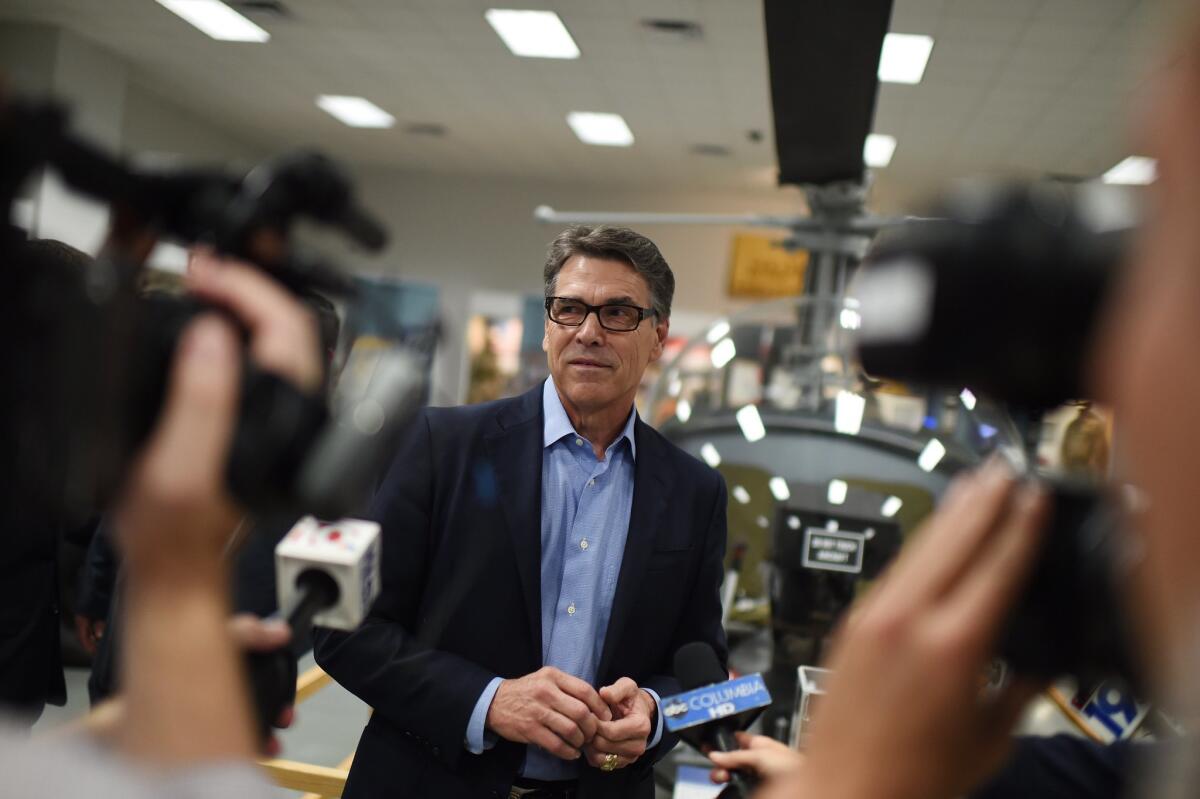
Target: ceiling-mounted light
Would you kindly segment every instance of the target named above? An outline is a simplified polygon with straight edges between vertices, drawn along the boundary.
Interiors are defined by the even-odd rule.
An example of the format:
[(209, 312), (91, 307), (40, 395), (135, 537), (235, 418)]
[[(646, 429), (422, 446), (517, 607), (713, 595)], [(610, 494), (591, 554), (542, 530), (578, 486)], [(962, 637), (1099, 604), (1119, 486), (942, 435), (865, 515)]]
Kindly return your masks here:
[(790, 497), (790, 491), (784, 478), (778, 476), (774, 476), (768, 481), (768, 486), (772, 494), (778, 501), (782, 502), (787, 501)]
[(764, 528), (764, 529), (769, 527), (769, 521), (767, 517), (761, 515), (757, 517), (756, 521), (759, 527)]
[(575, 111), (569, 113), (567, 117), (568, 124), (581, 141), (589, 145), (630, 147), (634, 141), (634, 136), (623, 118), (616, 113), (589, 112)]
[(897, 141), (895, 137), (889, 135), (872, 133), (867, 136), (864, 143), (863, 154), (864, 163), (870, 168), (885, 168), (889, 165), (897, 146)]
[(856, 435), (860, 432), (866, 404), (865, 398), (855, 393), (847, 391), (840, 391), (836, 397), (835, 406), (835, 416), (834, 425), (837, 432), (849, 435)]
[(724, 338), (712, 348), (710, 355), (711, 362), (714, 368), (721, 369), (733, 359), (736, 355), (736, 346), (732, 339)]
[(895, 516), (904, 504), (901, 498), (893, 495), (888, 497), (883, 503), (880, 511), (882, 516), (890, 518)]
[(264, 43), (270, 40), (270, 33), (219, 0), (156, 0), (160, 5), (169, 10), (212, 38), (223, 41)]
[(689, 420), (692, 413), (692, 408), (690, 402), (685, 399), (681, 399), (677, 402), (676, 409), (676, 416), (681, 423), (685, 423)]
[(787, 521), (787, 525), (789, 529), (796, 530), (800, 529), (802, 525), (800, 518), (793, 515), (788, 517)]
[(761, 440), (766, 434), (765, 427), (756, 406), (751, 404), (745, 406), (737, 411), (735, 415), (736, 420), (745, 438), (751, 443)]
[(838, 479), (833, 479), (828, 483), (827, 499), (830, 504), (839, 505), (844, 504), (848, 491), (848, 485), (845, 481)]
[(920, 468), (927, 472), (932, 472), (941, 461), (946, 453), (946, 448), (937, 438), (931, 438), (918, 457), (917, 462)]
[(359, 128), (391, 128), (395, 123), (395, 117), (364, 98), (355, 96), (322, 95), (317, 98), (316, 103), (320, 108), (348, 126)]
[(736, 485), (732, 490), (731, 493), (735, 500), (742, 504), (748, 504), (751, 499), (750, 495), (744, 487), (740, 485)]
[(718, 451), (711, 442), (705, 442), (700, 449), (700, 454), (703, 460), (712, 468), (717, 468), (721, 462), (721, 457)]
[(533, 10), (488, 9), (484, 17), (514, 55), (525, 57), (576, 59), (581, 55), (579, 49), (559, 16), (551, 11)]
[(1118, 185), (1147, 185), (1153, 183), (1157, 176), (1157, 160), (1141, 156), (1130, 156), (1107, 171), (1101, 178), (1104, 183)]
[(921, 81), (934, 45), (933, 37), (925, 35), (887, 33), (882, 45), (877, 76), (881, 82), (916, 84)]
[(977, 397), (967, 388), (963, 388), (959, 396), (964, 407), (969, 411), (973, 411), (977, 404)]
[(726, 336), (730, 331), (731, 327), (727, 320), (720, 320), (711, 326), (706, 335), (706, 339), (709, 344), (714, 344), (718, 341)]

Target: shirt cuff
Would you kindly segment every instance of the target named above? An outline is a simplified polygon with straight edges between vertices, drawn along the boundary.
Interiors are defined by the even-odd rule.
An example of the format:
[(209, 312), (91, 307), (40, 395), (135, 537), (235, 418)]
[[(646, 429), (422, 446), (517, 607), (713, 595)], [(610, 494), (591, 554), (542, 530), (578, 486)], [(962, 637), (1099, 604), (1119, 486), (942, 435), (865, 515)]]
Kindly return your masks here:
[(486, 686), (476, 704), (469, 720), (464, 740), (464, 746), (469, 753), (480, 754), (484, 751), (492, 748), (496, 743), (497, 737), (485, 729), (485, 723), (490, 705), (503, 678), (495, 677)]
[(656, 714), (655, 728), (647, 744), (647, 749), (655, 747), (661, 740), (663, 732), (663, 718), (661, 704), (661, 698), (654, 690), (643, 687), (642, 689), (651, 696), (655, 703), (657, 709)]

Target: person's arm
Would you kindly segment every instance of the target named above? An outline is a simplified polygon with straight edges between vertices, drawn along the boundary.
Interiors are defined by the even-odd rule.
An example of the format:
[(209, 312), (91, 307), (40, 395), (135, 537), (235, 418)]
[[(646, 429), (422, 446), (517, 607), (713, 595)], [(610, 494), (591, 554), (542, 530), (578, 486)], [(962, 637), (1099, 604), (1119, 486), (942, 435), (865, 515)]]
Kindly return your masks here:
[(90, 655), (94, 655), (100, 638), (105, 634), (105, 626), (109, 614), (119, 566), (119, 562), (111, 538), (109, 517), (101, 517), (88, 545), (84, 564), (80, 572), (76, 606), (76, 631), (82, 645)]
[[(237, 414), (241, 351), (237, 333), (226, 320), (206, 314), (187, 327), (178, 346), (159, 423), (134, 465), (114, 513), (114, 526), (126, 569), (123, 668), (124, 722), (115, 734), (115, 746), (124, 753), (145, 762), (168, 765), (254, 757), (256, 747), (248, 693), (240, 655), (228, 630), (229, 590), (224, 544), (241, 513), (228, 498), (224, 482), (225, 466)], [(229, 308), (248, 329), (250, 357), (303, 389), (313, 389), (319, 376), (315, 331), (309, 318), (281, 287), (250, 267), (208, 261), (192, 271), (188, 283), (199, 295)]]
[(795, 772), (804, 765), (804, 754), (768, 736), (739, 732), (734, 733), (740, 748), (729, 752), (709, 750), (705, 752), (714, 765), (709, 776), (714, 783), (729, 783), (731, 770), (750, 773), (760, 780), (777, 779)]

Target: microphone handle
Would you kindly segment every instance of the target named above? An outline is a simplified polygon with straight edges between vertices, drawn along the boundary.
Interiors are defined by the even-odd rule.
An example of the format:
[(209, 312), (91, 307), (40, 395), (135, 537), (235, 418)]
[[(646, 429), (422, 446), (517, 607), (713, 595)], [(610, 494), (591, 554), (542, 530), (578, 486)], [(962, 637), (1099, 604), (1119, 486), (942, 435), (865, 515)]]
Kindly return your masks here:
[[(751, 775), (739, 770), (730, 770), (730, 784), (743, 799), (748, 799), (757, 786), (757, 780)], [(740, 748), (734, 734), (733, 730), (723, 724), (717, 724), (713, 734), (716, 748), (722, 751), (735, 751)], [(721, 795), (725, 797), (725, 791)]]
[[(246, 664), (254, 706), (259, 739), (263, 744), (269, 739), (272, 727), (285, 707), (294, 703), (298, 668), (297, 663), (298, 654), (291, 643), (271, 651), (246, 653)], [(281, 608), (277, 615), (287, 621), (293, 632), (311, 629), (314, 614), (337, 601), (336, 584), (330, 589), (328, 576), (311, 571), (300, 575), (291, 603)]]

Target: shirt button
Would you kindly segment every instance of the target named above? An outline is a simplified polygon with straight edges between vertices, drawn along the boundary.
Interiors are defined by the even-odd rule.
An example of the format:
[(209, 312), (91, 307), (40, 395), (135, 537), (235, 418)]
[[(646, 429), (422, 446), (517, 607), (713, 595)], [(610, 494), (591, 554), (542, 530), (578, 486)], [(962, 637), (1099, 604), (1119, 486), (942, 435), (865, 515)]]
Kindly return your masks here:
[(583, 445), (583, 441), (581, 438), (577, 438), (576, 437), (575, 442), (577, 446), (581, 446)]
[(567, 609), (568, 615), (574, 615), (576, 611), (576, 609), (573, 603), (569, 605)]
[(588, 480), (588, 486), (594, 486), (595, 484), (595, 479), (593, 478)]
[(587, 550), (589, 546), (589, 541), (584, 537), (580, 542), (580, 548), (583, 550)]

